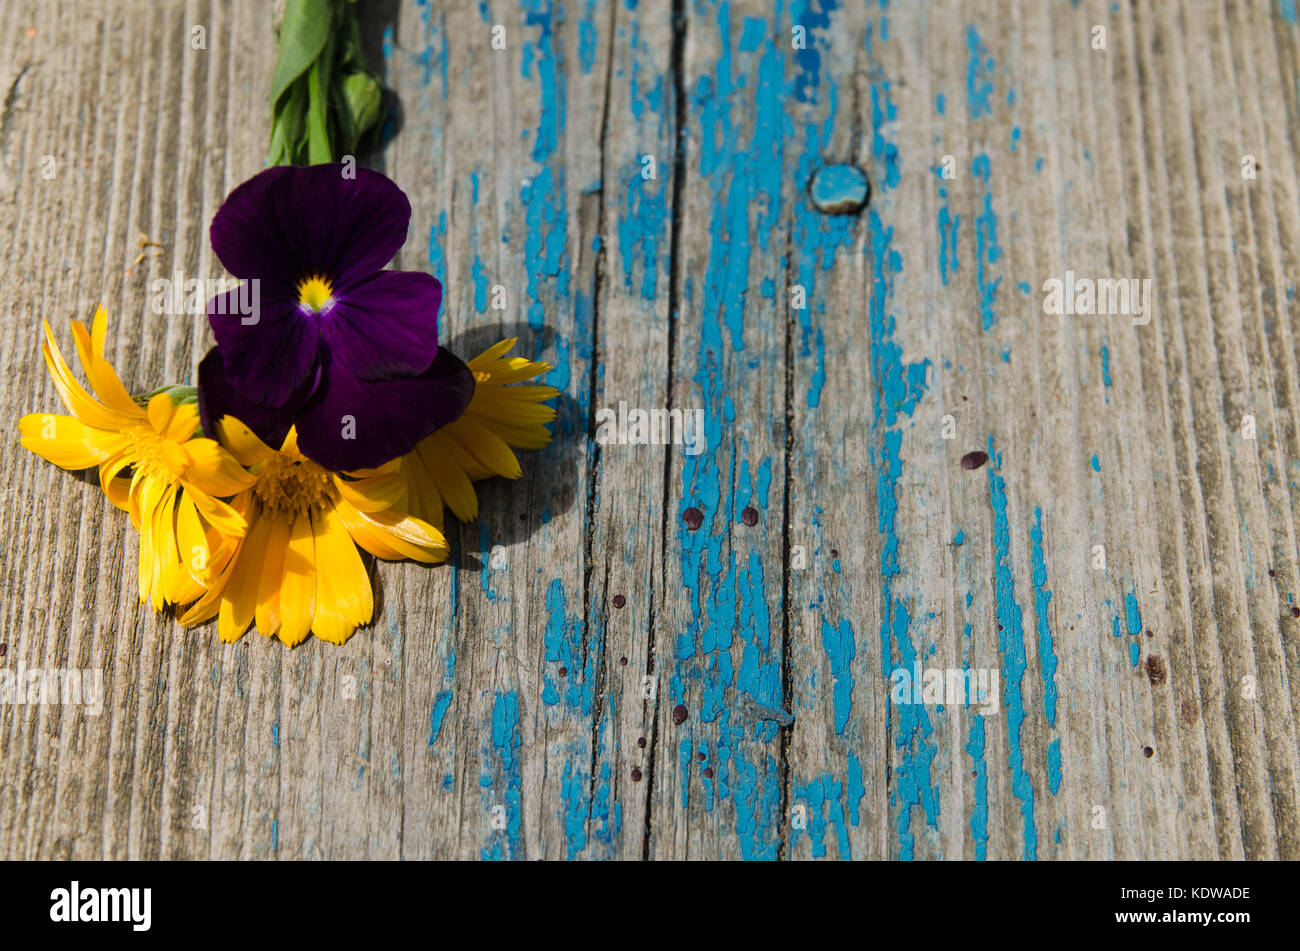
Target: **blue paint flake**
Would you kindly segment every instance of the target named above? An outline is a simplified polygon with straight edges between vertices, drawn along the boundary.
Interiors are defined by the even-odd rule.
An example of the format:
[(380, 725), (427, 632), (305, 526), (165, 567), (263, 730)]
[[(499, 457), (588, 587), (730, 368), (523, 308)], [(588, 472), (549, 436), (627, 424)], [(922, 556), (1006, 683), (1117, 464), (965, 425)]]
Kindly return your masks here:
[(999, 474), (1001, 461), (995, 457), (993, 439), (989, 436), (989, 456), (997, 461), (990, 465), (988, 475), (994, 519), (995, 572), (994, 585), (998, 621), (1002, 627), (999, 637), (1003, 661), (1002, 677), (1004, 694), (1003, 707), (1006, 713), (1009, 767), (1012, 775), (1012, 793), (1020, 800), (1024, 834), (1024, 858), (1030, 861), (1037, 858), (1037, 834), (1034, 817), (1034, 788), (1025, 769), (1022, 730), (1026, 716), (1022, 687), (1023, 678), (1027, 668), (1022, 609), (1015, 599), (1010, 533), (1005, 482)]
[(1125, 610), (1127, 626), (1127, 632), (1131, 635), (1135, 635), (1141, 633), (1142, 629), (1142, 624), (1141, 615), (1134, 592), (1130, 592), (1125, 595)]
[(994, 61), (989, 55), (974, 25), (967, 25), (966, 42), (969, 55), (967, 70), (967, 95), (970, 118), (975, 119), (992, 114), (991, 98), (994, 91), (993, 74)]
[(843, 619), (838, 626), (832, 626), (823, 618), (821, 624), (821, 635), (823, 647), (830, 663), (833, 682), (834, 729), (838, 735), (843, 735), (848, 724), (851, 711), (854, 680), (852, 673), (852, 663), (856, 654), (854, 633), (848, 621)]
[(972, 176), (984, 183), (983, 210), (975, 220), (977, 263), (976, 276), (982, 327), (987, 332), (996, 321), (996, 297), (1001, 278), (992, 276), (992, 268), (1000, 259), (1002, 250), (997, 237), (998, 218), (993, 209), (992, 193), (989, 187), (991, 168), (989, 157), (982, 153), (973, 159), (971, 167)]
[(505, 829), (490, 829), (482, 855), (483, 860), (499, 860), (523, 857), (521, 826), (522, 811), (521, 806), (522, 771), (520, 759), (521, 738), (520, 733), (518, 691), (496, 694), (492, 713), (491, 742), (480, 780), (488, 807), (502, 806), (504, 810)]
[(1048, 613), (1052, 592), (1046, 588), (1047, 574), (1044, 558), (1043, 547), (1042, 510), (1038, 507), (1035, 511), (1035, 524), (1029, 531), (1032, 548), (1032, 581), (1035, 591), (1035, 609), (1039, 639), (1038, 649), (1044, 687), (1044, 713), (1049, 725), (1054, 726), (1056, 718), (1057, 690), (1054, 677), (1058, 664), (1054, 649), (1053, 637), (1048, 621)]

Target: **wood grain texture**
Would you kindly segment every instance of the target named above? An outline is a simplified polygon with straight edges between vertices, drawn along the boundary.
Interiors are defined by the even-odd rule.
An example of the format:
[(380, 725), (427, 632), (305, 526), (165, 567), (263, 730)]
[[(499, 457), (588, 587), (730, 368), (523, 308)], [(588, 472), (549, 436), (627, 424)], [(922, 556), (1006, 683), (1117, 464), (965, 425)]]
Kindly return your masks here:
[[(8, 858), (1300, 858), (1297, 498), (1300, 422), (1295, 285), (1300, 269), (1300, 24), (1290, 0), (1049, 4), (597, 1), (377, 2), (370, 12), (371, 45), (400, 106), (385, 147), (369, 158), (412, 196), (410, 239), (395, 263), (444, 280), (443, 342), (467, 358), (504, 335), (554, 366), (547, 379), (562, 390), (552, 447), (523, 455), (524, 478), (481, 484), (479, 520), (449, 524), (450, 562), (375, 566), (376, 620), (339, 649), (313, 640), (291, 651), (252, 632), (233, 647), (136, 604), (134, 531), (91, 481), (58, 470), (17, 447), (16, 418), (58, 406), (37, 350), (41, 318), (70, 349), (69, 321), (104, 301), (114, 320), (108, 354), (134, 392), (190, 378), (211, 340), (204, 318), (153, 313), (153, 279), (221, 276), (205, 230), (225, 194), (262, 167), (274, 6), (233, 0), (90, 0), (76, 5), (19, 0), (0, 5), (0, 370), (0, 410), (12, 436), (0, 461), (0, 667), (103, 668), (107, 698), (98, 717), (75, 705), (0, 704), (0, 856)], [(708, 448), (603, 444), (593, 439), (599, 410), (627, 407), (702, 410)], [(1078, 277), (1151, 279), (1152, 317), (1045, 315), (1045, 281)], [(997, 672), (997, 713), (967, 703), (899, 703), (890, 674), (915, 667)], [(867, 170), (871, 199), (860, 215), (823, 215), (806, 194), (814, 170), (843, 161)], [(137, 261), (141, 233), (162, 246)]]

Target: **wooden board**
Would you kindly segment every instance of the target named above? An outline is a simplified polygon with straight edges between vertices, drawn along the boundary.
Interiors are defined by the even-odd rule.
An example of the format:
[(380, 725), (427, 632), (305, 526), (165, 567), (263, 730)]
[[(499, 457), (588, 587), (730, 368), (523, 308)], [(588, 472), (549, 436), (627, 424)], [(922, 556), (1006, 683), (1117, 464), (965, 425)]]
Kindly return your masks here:
[[(1, 668), (102, 668), (104, 707), (0, 703), (0, 856), (8, 858), (1299, 858), (1300, 570), (1293, 513), (1300, 476), (1300, 406), (1295, 285), (1300, 269), (1300, 30), (1294, 2), (880, 4), (554, 0), (376, 3), (366, 32), (401, 110), (375, 163), (410, 194), (415, 216), (397, 267), (430, 271), (446, 283), (443, 342), (467, 358), (504, 335), (554, 366), (547, 379), (562, 390), (553, 446), (524, 456), (524, 479), (483, 484), (479, 520), (449, 527), (450, 562), (375, 566), (376, 621), (340, 649), (314, 640), (291, 651), (252, 632), (233, 647), (136, 604), (134, 532), (91, 481), (58, 470), (17, 447), (16, 418), (58, 405), (38, 353), (42, 317), (70, 351), (70, 322), (104, 301), (114, 320), (108, 354), (134, 392), (190, 378), (211, 339), (203, 316), (154, 314), (149, 289), (158, 277), (221, 277), (206, 230), (225, 193), (261, 168), (267, 141), (272, 5), (221, 0), (86, 0), (72, 17), (59, 4), (20, 0), (0, 6), (1, 409), (11, 440), (0, 461)], [(598, 413), (619, 408), (702, 411), (704, 448), (597, 442)], [(1049, 283), (1075, 278), (1151, 281), (1146, 314), (1046, 314)], [(835, 162), (863, 167), (872, 192), (861, 214), (826, 215), (808, 197), (813, 172)], [(985, 698), (906, 690), (903, 675), (970, 672), (991, 687)]]

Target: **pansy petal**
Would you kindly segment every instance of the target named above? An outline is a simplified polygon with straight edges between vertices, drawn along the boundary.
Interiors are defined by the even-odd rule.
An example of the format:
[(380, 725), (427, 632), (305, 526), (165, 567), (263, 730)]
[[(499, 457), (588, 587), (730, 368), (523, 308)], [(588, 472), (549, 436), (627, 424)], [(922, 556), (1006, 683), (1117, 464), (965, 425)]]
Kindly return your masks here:
[(280, 166), (267, 169), (235, 188), (213, 218), (210, 234), (213, 250), (229, 272), (243, 279), (259, 277), (292, 283), (316, 275), (327, 278), (338, 291), (384, 267), (404, 244), (411, 212), (409, 201), (398, 186), (378, 171), (337, 163), (304, 167)]
[(408, 452), (427, 434), (462, 415), (474, 390), (474, 378), (464, 363), (447, 350), (441, 348), (431, 367), (422, 376), (396, 380), (366, 381), (358, 378), (330, 356), (328, 347), (322, 347), (322, 376), (316, 394), (295, 419), (301, 454), (332, 471), (372, 468)]
[(210, 435), (218, 432), (217, 424), (223, 417), (230, 416), (240, 421), (268, 446), (279, 446), (292, 425), (292, 413), (307, 397), (316, 383), (316, 376), (312, 376), (288, 402), (278, 407), (269, 407), (253, 401), (226, 376), (222, 353), (214, 347), (200, 363), (198, 375), (198, 401), (203, 431)]
[(215, 312), (229, 295), (218, 295), (208, 304), (208, 319), (222, 356), (226, 375), (245, 398), (255, 403), (276, 406), (287, 403), (313, 372), (317, 358), (319, 327), (316, 319), (302, 313), (295, 303), (272, 299), (265, 301), (253, 316), (243, 316), (237, 312), (222, 314)]
[(321, 334), (341, 364), (363, 380), (374, 380), (417, 375), (429, 367), (437, 353), (437, 319), (442, 297), (442, 285), (436, 278), (420, 272), (382, 271), (347, 290), (321, 318)]

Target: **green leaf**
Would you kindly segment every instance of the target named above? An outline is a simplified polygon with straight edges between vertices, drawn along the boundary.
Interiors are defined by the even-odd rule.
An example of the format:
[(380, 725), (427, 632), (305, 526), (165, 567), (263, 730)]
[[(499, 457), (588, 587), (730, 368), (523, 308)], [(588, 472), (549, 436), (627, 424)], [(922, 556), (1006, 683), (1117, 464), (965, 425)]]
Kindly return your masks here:
[(297, 164), (299, 155), (303, 152), (301, 145), (305, 128), (305, 113), (307, 101), (307, 77), (302, 77), (291, 85), (288, 94), (283, 97), (276, 108), (272, 123), (269, 165)]
[(306, 116), (307, 152), (309, 165), (333, 162), (336, 157), (331, 146), (328, 120), (329, 112), (330, 76), (334, 44), (331, 37), (322, 54), (312, 65), (307, 75), (308, 101)]
[(296, 79), (303, 75), (321, 55), (329, 38), (332, 18), (332, 5), (330, 0), (287, 0), (279, 34), (277, 58), (272, 78), (270, 100), (273, 109), (282, 95)]
[(374, 76), (361, 72), (353, 72), (344, 78), (342, 85), (342, 111), (341, 125), (345, 126), (349, 152), (355, 152), (361, 140), (378, 122), (383, 109), (382, 88)]
[(145, 394), (138, 395), (133, 398), (135, 402), (143, 407), (147, 407), (150, 400), (155, 396), (165, 393), (170, 397), (174, 406), (197, 403), (197, 388), (189, 385), (169, 384), (158, 388)]

